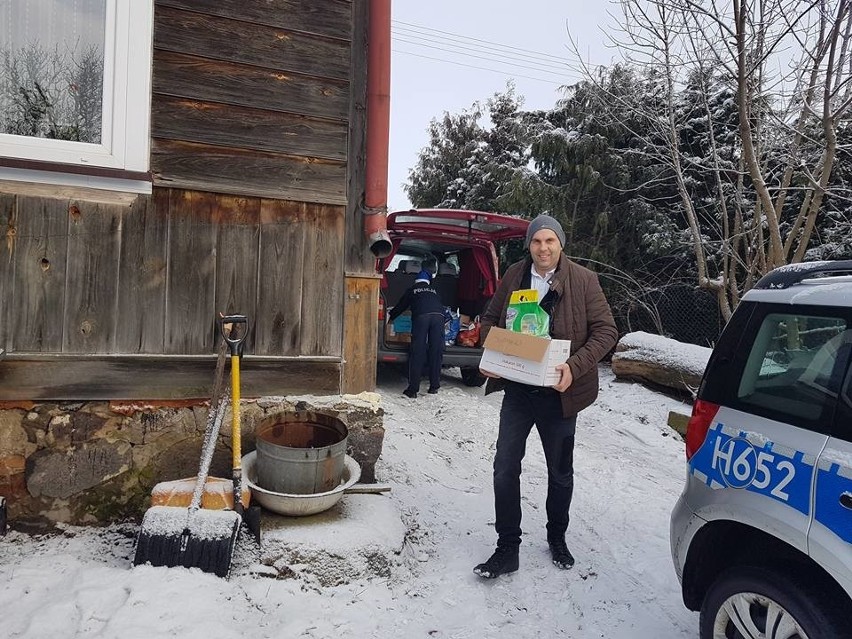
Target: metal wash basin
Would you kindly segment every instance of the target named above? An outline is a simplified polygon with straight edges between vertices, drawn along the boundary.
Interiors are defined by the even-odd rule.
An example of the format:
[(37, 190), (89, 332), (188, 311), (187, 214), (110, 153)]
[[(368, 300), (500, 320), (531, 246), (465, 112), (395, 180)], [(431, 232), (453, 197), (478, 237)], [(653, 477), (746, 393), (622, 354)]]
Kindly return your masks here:
[(359, 481), (361, 472), (360, 465), (351, 457), (346, 455), (339, 485), (330, 491), (312, 494), (290, 494), (280, 493), (265, 489), (257, 485), (257, 475), (255, 465), (257, 452), (253, 451), (242, 457), (242, 465), (244, 476), (251, 491), (254, 500), (266, 509), (282, 515), (293, 516), (302, 516), (316, 514), (327, 510), (336, 504), (341, 498), (346, 490), (350, 488)]

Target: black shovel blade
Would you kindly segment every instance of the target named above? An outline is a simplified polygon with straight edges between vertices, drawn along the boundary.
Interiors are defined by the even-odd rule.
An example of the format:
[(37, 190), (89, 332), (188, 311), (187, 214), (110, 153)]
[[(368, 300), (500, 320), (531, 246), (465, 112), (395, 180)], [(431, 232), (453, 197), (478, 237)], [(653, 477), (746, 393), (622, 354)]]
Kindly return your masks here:
[(197, 568), (223, 578), (228, 575), (241, 522), (240, 516), (232, 511), (178, 508), (169, 506), (154, 506), (145, 513), (137, 540), (134, 565), (150, 564), (156, 566)]

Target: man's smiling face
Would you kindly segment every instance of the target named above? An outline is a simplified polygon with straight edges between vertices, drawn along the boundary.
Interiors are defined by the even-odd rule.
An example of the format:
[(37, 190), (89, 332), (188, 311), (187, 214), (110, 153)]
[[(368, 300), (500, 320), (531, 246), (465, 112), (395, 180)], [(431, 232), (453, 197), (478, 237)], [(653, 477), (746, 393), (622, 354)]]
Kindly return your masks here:
[(534, 234), (530, 242), (529, 249), (537, 272), (541, 275), (556, 268), (562, 249), (561, 243), (555, 232), (549, 229), (541, 229)]

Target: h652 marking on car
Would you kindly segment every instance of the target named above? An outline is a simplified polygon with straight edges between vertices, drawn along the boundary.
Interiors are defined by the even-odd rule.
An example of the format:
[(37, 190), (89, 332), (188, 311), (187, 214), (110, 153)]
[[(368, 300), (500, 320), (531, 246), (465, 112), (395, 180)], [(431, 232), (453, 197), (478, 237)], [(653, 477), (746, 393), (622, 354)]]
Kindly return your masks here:
[(776, 450), (773, 442), (764, 440), (758, 444), (749, 440), (747, 433), (727, 428), (721, 423), (717, 423), (709, 432), (703, 445), (690, 461), (689, 472), (714, 489), (732, 488), (745, 490), (767, 496), (792, 507), (804, 514), (809, 514), (809, 494), (815, 459), (811, 456), (806, 457), (801, 451), (790, 451), (789, 455)]

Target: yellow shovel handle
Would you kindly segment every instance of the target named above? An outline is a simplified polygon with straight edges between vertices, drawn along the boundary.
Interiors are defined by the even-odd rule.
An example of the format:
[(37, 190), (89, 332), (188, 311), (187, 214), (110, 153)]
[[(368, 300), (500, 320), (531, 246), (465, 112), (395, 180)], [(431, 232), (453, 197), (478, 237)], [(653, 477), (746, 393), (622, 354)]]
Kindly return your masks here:
[(231, 361), (232, 403), (232, 468), (237, 469), (241, 468), (241, 434), (240, 411), (240, 356), (231, 355)]
[(231, 359), (232, 431), (232, 466), (236, 476), (241, 468), (241, 435), (240, 412), (240, 351), (247, 334), (247, 318), (243, 315), (228, 315), (220, 317), (218, 321), (221, 333), (230, 348)]

